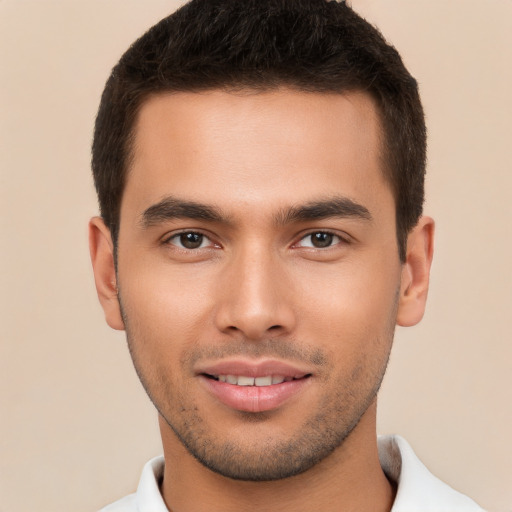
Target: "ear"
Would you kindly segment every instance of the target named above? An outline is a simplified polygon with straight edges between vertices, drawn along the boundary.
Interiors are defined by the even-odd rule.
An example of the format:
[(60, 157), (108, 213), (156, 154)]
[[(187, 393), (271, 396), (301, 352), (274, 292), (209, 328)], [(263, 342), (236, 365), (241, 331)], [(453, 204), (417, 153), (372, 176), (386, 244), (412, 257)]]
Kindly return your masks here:
[(422, 318), (424, 313), (428, 291), (430, 271), (433, 255), (434, 221), (429, 217), (423, 216), (408, 236), (406, 259), (402, 269), (399, 305), (397, 316), (397, 324), (401, 326), (412, 326), (418, 323)]
[(96, 287), (99, 300), (104, 311), (106, 320), (109, 326), (117, 330), (124, 330), (124, 323), (122, 319), (121, 311), (118, 296), (117, 279), (115, 270), (113, 250), (113, 244), (110, 231), (100, 217), (93, 217), (89, 223), (89, 245)]

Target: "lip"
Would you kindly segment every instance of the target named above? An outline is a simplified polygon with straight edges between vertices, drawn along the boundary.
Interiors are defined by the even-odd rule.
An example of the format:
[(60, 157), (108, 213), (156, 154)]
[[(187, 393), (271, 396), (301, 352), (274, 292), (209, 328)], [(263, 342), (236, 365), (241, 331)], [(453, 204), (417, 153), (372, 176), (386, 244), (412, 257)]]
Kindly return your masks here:
[[(250, 361), (242, 360), (224, 360), (211, 364), (206, 364), (196, 369), (196, 374), (206, 389), (210, 393), (223, 404), (232, 409), (247, 412), (263, 412), (277, 409), (293, 398), (298, 396), (310, 383), (312, 372), (289, 363), (275, 360)], [(270, 375), (277, 375), (295, 380), (285, 381), (281, 383), (267, 386), (240, 386), (219, 381), (208, 376), (229, 375), (255, 377), (262, 377)]]
[(195, 374), (219, 375), (224, 374), (239, 375), (243, 375), (251, 377), (262, 377), (268, 375), (281, 375), (285, 377), (300, 378), (312, 373), (311, 369), (302, 367), (283, 361), (266, 359), (255, 361), (240, 359), (227, 359), (210, 364), (205, 363), (195, 368)]

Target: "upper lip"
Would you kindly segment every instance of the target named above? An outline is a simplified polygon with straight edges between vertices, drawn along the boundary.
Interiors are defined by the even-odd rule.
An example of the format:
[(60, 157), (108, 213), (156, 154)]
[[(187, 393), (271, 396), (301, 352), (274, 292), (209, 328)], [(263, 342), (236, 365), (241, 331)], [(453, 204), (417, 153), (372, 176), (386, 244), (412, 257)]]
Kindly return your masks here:
[(228, 359), (211, 363), (198, 364), (194, 371), (199, 375), (204, 374), (213, 376), (224, 375), (229, 375), (255, 377), (260, 377), (276, 375), (298, 379), (313, 373), (309, 370), (292, 363), (283, 361), (268, 359), (253, 361), (241, 359)]

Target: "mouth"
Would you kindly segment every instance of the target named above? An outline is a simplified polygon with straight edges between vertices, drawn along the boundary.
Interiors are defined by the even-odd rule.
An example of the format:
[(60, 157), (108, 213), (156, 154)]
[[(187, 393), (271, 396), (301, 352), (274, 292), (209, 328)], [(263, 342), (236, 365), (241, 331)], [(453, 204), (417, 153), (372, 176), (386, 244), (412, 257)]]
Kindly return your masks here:
[(224, 360), (197, 369), (195, 373), (209, 395), (230, 409), (237, 411), (252, 412), (261, 412), (279, 409), (296, 400), (310, 387), (314, 377), (313, 373), (289, 363), (272, 360), (264, 360), (259, 362), (244, 360)]

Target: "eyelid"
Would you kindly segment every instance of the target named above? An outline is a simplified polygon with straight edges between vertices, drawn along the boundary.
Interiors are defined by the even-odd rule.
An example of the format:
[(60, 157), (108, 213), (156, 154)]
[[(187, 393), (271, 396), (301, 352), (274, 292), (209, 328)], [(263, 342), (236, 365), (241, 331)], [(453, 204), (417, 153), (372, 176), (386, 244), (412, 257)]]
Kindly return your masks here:
[[(220, 244), (214, 241), (212, 235), (208, 234), (204, 230), (198, 229), (188, 228), (190, 229), (182, 229), (165, 234), (160, 240), (161, 244), (166, 245), (171, 245), (179, 250), (190, 252), (193, 251), (197, 251), (201, 249), (207, 249), (213, 247), (220, 247)], [(177, 239), (181, 235), (188, 233), (192, 233), (200, 235), (206, 239), (211, 243), (206, 247), (200, 247), (196, 249), (189, 249), (181, 246), (177, 244), (172, 243), (172, 239)]]
[[(297, 241), (293, 243), (292, 247), (295, 248), (300, 247), (298, 248), (314, 249), (312, 250), (324, 251), (335, 247), (341, 244), (350, 244), (352, 240), (348, 234), (344, 233), (331, 229), (311, 229), (306, 232), (302, 233), (297, 237)], [(299, 244), (306, 238), (317, 233), (322, 233), (330, 235), (339, 239), (337, 242), (330, 245), (326, 247), (320, 247), (300, 246)]]

